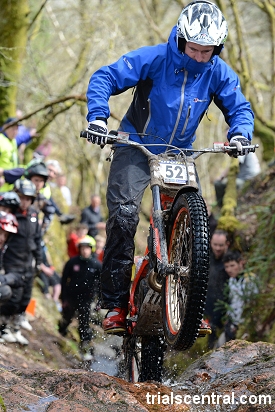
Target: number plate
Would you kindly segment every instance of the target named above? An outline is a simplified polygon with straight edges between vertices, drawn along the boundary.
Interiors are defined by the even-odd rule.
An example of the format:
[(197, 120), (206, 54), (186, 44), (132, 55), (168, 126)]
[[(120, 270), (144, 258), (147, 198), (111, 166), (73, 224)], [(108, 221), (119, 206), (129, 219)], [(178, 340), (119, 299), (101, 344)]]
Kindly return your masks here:
[(160, 172), (163, 178), (165, 183), (181, 184), (186, 184), (187, 182), (187, 176), (186, 167), (185, 165), (181, 163), (171, 162), (160, 162)]

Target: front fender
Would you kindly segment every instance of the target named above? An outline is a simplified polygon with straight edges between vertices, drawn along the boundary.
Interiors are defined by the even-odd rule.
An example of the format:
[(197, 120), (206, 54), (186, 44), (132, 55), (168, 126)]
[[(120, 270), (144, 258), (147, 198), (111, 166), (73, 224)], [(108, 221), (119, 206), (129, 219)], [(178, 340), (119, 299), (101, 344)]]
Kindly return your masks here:
[(189, 185), (185, 185), (187, 186), (183, 186), (177, 193), (173, 201), (172, 207), (173, 207), (176, 201), (181, 195), (186, 193), (189, 192), (199, 192), (199, 188), (194, 188), (196, 187)]

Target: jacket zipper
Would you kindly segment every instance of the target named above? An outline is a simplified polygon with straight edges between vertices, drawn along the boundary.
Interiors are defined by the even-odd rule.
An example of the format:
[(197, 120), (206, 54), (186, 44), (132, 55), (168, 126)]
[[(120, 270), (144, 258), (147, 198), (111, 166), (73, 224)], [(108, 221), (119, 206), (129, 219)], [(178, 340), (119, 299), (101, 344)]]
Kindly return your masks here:
[(179, 109), (176, 122), (170, 139), (169, 144), (172, 144), (172, 142), (174, 138), (175, 133), (179, 123), (182, 110), (184, 102), (184, 92), (187, 80), (188, 73), (189, 72), (185, 71), (183, 85), (182, 83), (181, 92), (181, 100)]
[(151, 100), (149, 97), (148, 101), (148, 105), (149, 111), (148, 117), (143, 129), (143, 134), (147, 133), (146, 132), (146, 130), (151, 119)]
[(181, 135), (183, 135), (187, 127), (188, 122), (190, 117), (191, 109), (191, 104), (188, 108), (187, 116), (182, 130)]

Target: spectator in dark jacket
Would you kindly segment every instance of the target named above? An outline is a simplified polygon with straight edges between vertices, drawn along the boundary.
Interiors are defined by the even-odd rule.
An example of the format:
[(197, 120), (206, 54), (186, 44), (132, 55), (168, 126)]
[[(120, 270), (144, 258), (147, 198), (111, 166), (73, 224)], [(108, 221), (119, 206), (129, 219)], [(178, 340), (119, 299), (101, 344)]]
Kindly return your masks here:
[[(15, 286), (17, 280), (17, 276), (12, 273), (5, 273), (3, 266), (3, 258), (8, 246), (7, 242), (10, 235), (17, 233), (18, 223), (15, 216), (12, 214), (4, 211), (0, 211), (0, 306), (10, 299), (12, 295), (12, 291), (11, 286)], [(0, 343), (5, 341), (0, 337)]]
[(227, 234), (226, 231), (216, 229), (213, 234), (210, 243), (211, 248), (210, 251), (210, 265), (208, 286), (205, 310), (205, 318), (209, 321), (212, 331), (208, 341), (209, 349), (213, 349), (216, 343), (218, 336), (218, 330), (223, 327), (222, 319), (225, 314), (225, 310), (218, 304), (224, 301), (224, 291), (228, 282), (228, 276), (224, 268), (223, 258), (228, 249), (229, 245)]
[(1, 314), (6, 317), (6, 322), (2, 324), (2, 333), (8, 333), (15, 338), (14, 342), (18, 342), (26, 346), (30, 342), (22, 335), (20, 329), (23, 325), (30, 330), (31, 326), (25, 317), (25, 311), (30, 301), (32, 292), (33, 280), (33, 259), (37, 268), (42, 263), (41, 234), (41, 229), (39, 224), (37, 211), (31, 206), (36, 196), (36, 186), (29, 180), (25, 179), (16, 181), (14, 190), (16, 191), (20, 199), (20, 204), (15, 213), (16, 218), (18, 222), (18, 233), (9, 240), (9, 246), (4, 256), (3, 260), (4, 268), (6, 273), (16, 273), (19, 277), (24, 279), (23, 286), (13, 290), (12, 297), (1, 309)]
[(91, 316), (90, 318), (91, 305), (97, 295), (99, 297), (99, 281), (101, 264), (95, 256), (95, 240), (89, 236), (80, 239), (78, 244), (79, 250), (79, 255), (68, 260), (64, 267), (62, 277), (61, 286), (62, 318), (59, 322), (59, 333), (66, 337), (67, 329), (77, 311), (78, 329), (80, 340), (80, 350), (83, 360), (87, 361), (92, 359), (90, 343), (93, 336), (90, 326)]
[(100, 210), (101, 200), (100, 196), (93, 194), (91, 197), (91, 205), (82, 210), (81, 216), (80, 223), (85, 223), (87, 224), (89, 228), (88, 235), (94, 237), (98, 234), (99, 230), (105, 230), (106, 225), (103, 221), (102, 215)]

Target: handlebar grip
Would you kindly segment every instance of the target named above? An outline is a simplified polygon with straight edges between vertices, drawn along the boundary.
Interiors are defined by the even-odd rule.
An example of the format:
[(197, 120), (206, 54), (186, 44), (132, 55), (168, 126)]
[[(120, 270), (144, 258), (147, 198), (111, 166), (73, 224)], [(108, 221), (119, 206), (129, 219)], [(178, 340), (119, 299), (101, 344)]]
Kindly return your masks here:
[(80, 137), (88, 139), (86, 138), (88, 138), (88, 134), (87, 130), (82, 130), (80, 133)]
[[(243, 146), (243, 149), (247, 150), (249, 152), (255, 152), (256, 150), (259, 146), (260, 145), (257, 144), (253, 145)], [(224, 150), (227, 152), (237, 153), (237, 147), (235, 146), (226, 145), (225, 147), (224, 145)]]
[(89, 142), (89, 139), (93, 136), (97, 136), (101, 138), (102, 138), (102, 142), (104, 145), (107, 144), (112, 144), (116, 142), (118, 133), (116, 131), (112, 131), (108, 134), (110, 135), (104, 135), (104, 134), (92, 131), (90, 131), (86, 129), (87, 130), (82, 130), (80, 133), (80, 137), (82, 138), (86, 138)]
[(118, 131), (116, 130), (111, 130), (109, 133), (109, 135), (116, 136), (118, 136)]

